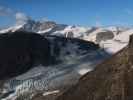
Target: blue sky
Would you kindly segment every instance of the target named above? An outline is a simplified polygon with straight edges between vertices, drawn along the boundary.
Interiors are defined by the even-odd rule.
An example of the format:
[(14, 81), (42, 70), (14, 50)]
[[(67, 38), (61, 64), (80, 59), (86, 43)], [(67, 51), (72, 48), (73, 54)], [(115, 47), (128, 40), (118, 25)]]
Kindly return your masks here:
[(80, 25), (87, 26), (104, 25), (102, 26), (111, 25), (133, 25), (133, 0), (0, 0), (0, 26), (4, 26), (12, 24), (15, 22), (15, 14), (19, 12), (19, 13), (23, 13), (32, 18), (36, 20), (45, 19), (56, 21), (58, 23), (68, 24), (73, 25)]

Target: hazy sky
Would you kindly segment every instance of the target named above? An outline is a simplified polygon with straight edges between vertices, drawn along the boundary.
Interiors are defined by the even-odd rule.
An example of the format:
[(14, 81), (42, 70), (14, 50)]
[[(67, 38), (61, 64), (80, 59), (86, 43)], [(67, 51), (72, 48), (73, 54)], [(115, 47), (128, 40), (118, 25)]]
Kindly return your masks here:
[[(36, 20), (45, 19), (56, 21), (57, 23), (70, 24), (74, 24), (87, 26), (98, 25), (133, 25), (133, 0), (0, 0), (0, 26), (3, 26), (12, 24), (15, 22), (16, 18), (17, 17), (21, 19), (24, 19), (21, 17), (29, 16), (34, 19)], [(18, 16), (15, 15), (19, 14), (18, 15)]]

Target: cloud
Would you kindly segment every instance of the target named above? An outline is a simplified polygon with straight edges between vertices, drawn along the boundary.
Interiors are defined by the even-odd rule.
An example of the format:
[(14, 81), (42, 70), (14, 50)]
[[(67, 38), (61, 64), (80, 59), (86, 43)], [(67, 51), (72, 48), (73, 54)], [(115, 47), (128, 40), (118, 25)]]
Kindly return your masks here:
[(3, 6), (0, 6), (0, 16), (12, 16), (14, 13), (15, 12), (11, 9)]
[(18, 12), (15, 14), (16, 24), (22, 24), (26, 22), (26, 21), (30, 19), (30, 17), (25, 14), (21, 12)]
[(19, 12), (13, 9), (0, 5), (0, 18), (2, 16), (6, 17), (11, 20), (13, 20), (16, 25), (18, 25), (22, 24), (31, 18), (29, 17), (25, 14), (21, 12)]
[[(6, 17), (7, 21), (13, 22), (11, 23), (17, 25), (24, 24), (27, 20), (32, 19), (26, 15), (27, 14), (20, 12), (22, 11), (17, 11), (17, 9), (15, 9), (15, 10), (4, 6), (0, 5), (0, 17)], [(5, 23), (8, 23), (6, 21), (5, 19)]]

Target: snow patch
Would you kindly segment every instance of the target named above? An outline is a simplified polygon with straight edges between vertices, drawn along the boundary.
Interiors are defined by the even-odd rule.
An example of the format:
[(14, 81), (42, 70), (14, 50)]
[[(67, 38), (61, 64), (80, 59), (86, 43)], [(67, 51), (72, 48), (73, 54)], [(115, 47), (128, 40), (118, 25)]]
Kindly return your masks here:
[(43, 93), (43, 96), (51, 95), (52, 94), (56, 94), (60, 92), (59, 90), (54, 90), (56, 91), (51, 91)]

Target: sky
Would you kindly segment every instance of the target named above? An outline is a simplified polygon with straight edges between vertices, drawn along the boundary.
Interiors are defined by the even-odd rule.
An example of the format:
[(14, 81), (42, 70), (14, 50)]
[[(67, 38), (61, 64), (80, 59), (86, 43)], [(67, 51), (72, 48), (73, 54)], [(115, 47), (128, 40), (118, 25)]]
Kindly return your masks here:
[(99, 25), (103, 26), (114, 25), (133, 25), (133, 0), (0, 0), (0, 26), (9, 26), (15, 23), (16, 21), (21, 20), (26, 20), (26, 18), (27, 16), (35, 20), (42, 20), (42, 19), (46, 20), (50, 20), (63, 24), (76, 25), (91, 26), (95, 26)]

